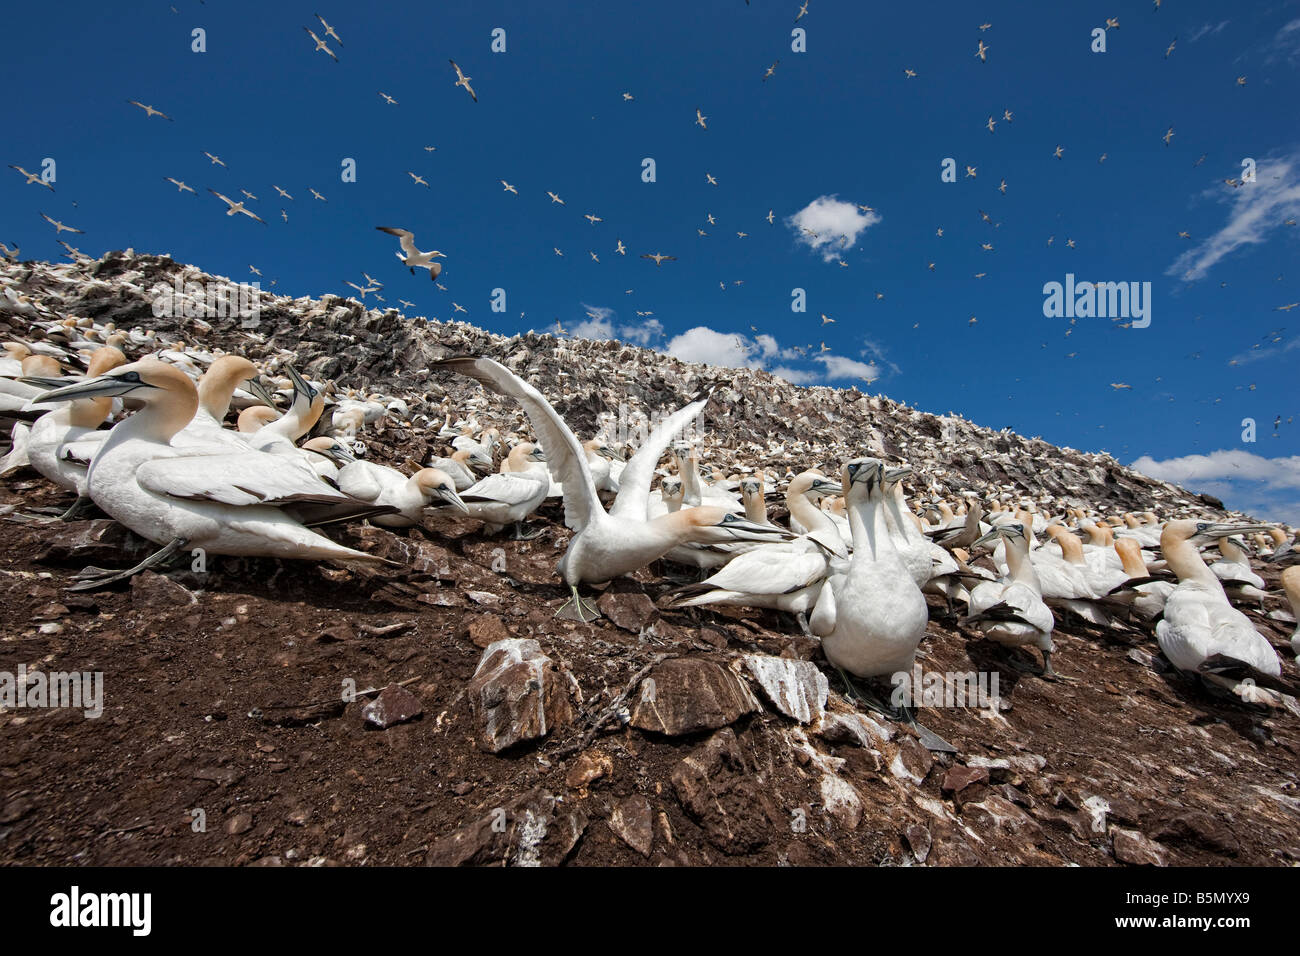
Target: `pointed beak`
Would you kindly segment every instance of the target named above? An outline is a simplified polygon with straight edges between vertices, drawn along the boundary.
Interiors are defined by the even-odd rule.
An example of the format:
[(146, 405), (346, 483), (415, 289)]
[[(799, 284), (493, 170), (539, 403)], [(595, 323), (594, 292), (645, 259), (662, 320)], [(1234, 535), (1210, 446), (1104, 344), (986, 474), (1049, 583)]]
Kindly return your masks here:
[(447, 504), (451, 505), (461, 512), (468, 514), (469, 510), (466, 504), (461, 498), (454, 488), (450, 486), (444, 486), (434, 490), (434, 496)]
[(247, 380), (244, 384), (245, 389), (259, 401), (273, 409), (277, 407), (273, 396), (261, 381), (260, 378), (255, 377)]
[(879, 480), (882, 470), (881, 462), (876, 461), (852, 462), (847, 465), (851, 486), (866, 481), (869, 487)]
[(16, 381), (26, 384), (46, 389), (56, 389), (69, 384), (68, 379), (57, 377), (29, 376), (20, 376)]
[(1239, 534), (1248, 534), (1270, 530), (1272, 526), (1257, 524), (1243, 524), (1237, 525), (1224, 523), (1211, 526), (1207, 531), (1201, 532), (1199, 535), (1217, 539)]
[(336, 441), (331, 447), (318, 452), (340, 466), (354, 462), (357, 460), (348, 447), (342, 443)]
[(816, 489), (822, 495), (830, 496), (843, 494), (843, 490), (842, 485), (838, 482), (822, 481)]
[(110, 375), (105, 375), (76, 384), (53, 389), (36, 399), (31, 400), (33, 405), (49, 402), (71, 401), (108, 396), (120, 396), (142, 387), (149, 387), (138, 380), (127, 381)]
[(725, 518), (714, 526), (727, 532), (739, 540), (759, 541), (778, 540), (793, 540), (796, 536), (791, 532), (773, 525), (762, 525), (731, 515), (729, 520)]
[(913, 474), (913, 468), (909, 466), (901, 467), (887, 470), (885, 474), (885, 479), (888, 483), (893, 484)]
[(973, 549), (980, 546), (985, 545), (992, 541), (996, 540), (1000, 535), (1000, 527), (995, 527), (972, 543), (971, 548)]
[(294, 367), (286, 364), (285, 369), (293, 384), (296, 393), (303, 394), (309, 402), (313, 399), (317, 393), (305, 379), (298, 373)]

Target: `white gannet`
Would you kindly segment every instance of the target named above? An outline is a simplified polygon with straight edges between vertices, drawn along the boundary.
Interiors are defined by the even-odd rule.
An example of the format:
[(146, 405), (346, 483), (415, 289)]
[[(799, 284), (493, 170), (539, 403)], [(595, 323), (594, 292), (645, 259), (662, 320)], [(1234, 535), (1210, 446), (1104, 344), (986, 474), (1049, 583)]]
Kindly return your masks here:
[(1237, 525), (1182, 519), (1166, 523), (1162, 536), (1161, 547), (1170, 569), (1177, 575), (1179, 583), (1166, 602), (1163, 619), (1156, 626), (1156, 636), (1161, 650), (1175, 667), (1185, 672), (1196, 673), (1239, 694), (1244, 693), (1237, 680), (1206, 672), (1225, 658), (1246, 666), (1247, 671), (1277, 678), (1281, 672), (1280, 662), (1270, 643), (1254, 627), (1246, 616), (1231, 606), (1219, 580), (1209, 569), (1197, 551), (1197, 546), (1209, 544), (1229, 535), (1268, 530), (1266, 525)]
[(901, 559), (888, 532), (884, 507), (884, 464), (876, 458), (860, 458), (844, 464), (841, 477), (852, 530), (853, 552), (846, 574), (836, 575), (823, 587), (810, 620), (811, 632), (821, 637), (823, 651), (830, 664), (857, 677), (882, 677), (912, 670), (916, 650), (925, 633), (929, 613), (926, 602)]
[(971, 590), (968, 616), (962, 623), (974, 624), (986, 637), (1007, 646), (1019, 646), (1033, 644), (1039, 648), (1044, 657), (1043, 678), (1057, 677), (1051, 666), (1053, 614), (1043, 601), (1041, 587), (1034, 566), (1029, 559), (1028, 532), (1022, 522), (997, 525), (974, 544), (981, 545), (998, 538), (1004, 540), (1008, 574), (1003, 580), (981, 583)]
[[(786, 498), (792, 512), (802, 504), (815, 530), (791, 542), (752, 545), (731, 559), (721, 570), (698, 584), (687, 585), (672, 591), (671, 607), (686, 607), (710, 604), (771, 608), (795, 614), (803, 634), (811, 636), (806, 615), (815, 605), (824, 584), (831, 574), (836, 558), (847, 567), (848, 553), (833, 525), (812, 502), (825, 495), (841, 493), (840, 485), (815, 472), (805, 472), (790, 483)], [(757, 524), (766, 524), (766, 517), (759, 521), (752, 515), (749, 519)]]
[(1281, 576), (1281, 584), (1290, 604), (1293, 616), (1297, 619), (1297, 628), (1290, 640), (1292, 652), (1296, 655), (1297, 663), (1300, 663), (1300, 565), (1295, 565), (1286, 569)]
[(337, 483), (341, 491), (358, 499), (396, 508), (398, 513), (372, 517), (372, 523), (392, 528), (401, 528), (419, 524), (424, 510), (438, 502), (449, 504), (466, 513), (468, 509), (457, 493), (452, 480), (447, 474), (436, 468), (424, 468), (409, 477), (394, 469), (368, 462), (353, 460), (338, 470)]
[(258, 371), (251, 361), (241, 356), (226, 354), (216, 358), (202, 375), (197, 386), (198, 408), (193, 418), (171, 441), (172, 447), (195, 447), (203, 445), (225, 445), (237, 450), (252, 447), (246, 439), (237, 432), (224, 428), (224, 421), (235, 393), (241, 383), (248, 382), (250, 392), (273, 408), (273, 400), (257, 379)]
[(1163, 613), (1168, 598), (1176, 586), (1173, 581), (1152, 579), (1143, 560), (1141, 547), (1135, 538), (1116, 538), (1113, 548), (1120, 558), (1123, 570), (1126, 576), (1125, 587), (1135, 592), (1132, 608), (1146, 619), (1151, 620)]
[(439, 469), (449, 476), (458, 492), (466, 490), (479, 480), (472, 468), (474, 464), (487, 470), (492, 467), (493, 461), (490, 455), (486, 455), (479, 449), (462, 449), (454, 451), (450, 457), (431, 457), (426, 463), (426, 467)]
[(436, 280), (442, 270), (441, 264), (436, 262), (436, 258), (445, 257), (443, 253), (436, 250), (425, 253), (418, 250), (415, 244), (414, 234), (410, 231), (402, 228), (380, 226), (375, 229), (399, 238), (401, 252), (396, 254), (400, 261), (409, 268), (413, 276), (417, 267), (428, 269), (431, 280)]
[(736, 515), (714, 508), (685, 509), (648, 521), (648, 494), (654, 471), (669, 442), (701, 412), (708, 398), (697, 400), (662, 421), (623, 469), (618, 496), (608, 513), (602, 506), (591, 478), (584, 451), (572, 431), (541, 393), (498, 363), (485, 357), (461, 356), (437, 362), (434, 366), (471, 377), (495, 392), (513, 397), (521, 404), (544, 448), (551, 476), (564, 485), (565, 524), (576, 531), (557, 568), (573, 596), (557, 611), (557, 617), (588, 622), (600, 617), (598, 612), (579, 597), (578, 584), (607, 581), (645, 566), (681, 543), (723, 543), (734, 540), (772, 540), (790, 537), (779, 529), (756, 525)]
[(1226, 588), (1234, 592), (1233, 596), (1245, 597), (1262, 601), (1265, 595), (1265, 582), (1258, 574), (1251, 570), (1248, 555), (1238, 542), (1230, 537), (1223, 537), (1218, 540), (1218, 549), (1223, 558), (1210, 565), (1210, 569)]
[(483, 520), (489, 533), (496, 533), (511, 524), (515, 524), (515, 540), (523, 540), (537, 535), (524, 536), (522, 522), (544, 502), (550, 486), (551, 476), (544, 463), (546, 459), (542, 449), (529, 442), (522, 442), (512, 449), (498, 474), (490, 475), (465, 490), (462, 496), (462, 509), (470, 516)]
[(335, 543), (305, 526), (294, 515), (307, 508), (314, 523), (375, 514), (375, 507), (352, 499), (327, 485), (305, 466), (253, 451), (230, 454), (192, 455), (170, 446), (170, 439), (192, 419), (198, 407), (197, 389), (182, 371), (154, 359), (143, 359), (89, 380), (47, 392), (46, 402), (118, 396), (142, 402), (143, 408), (114, 427), (91, 463), (88, 478), (89, 497), (104, 511), (137, 534), (164, 547), (134, 568), (84, 581), (78, 588), (96, 587), (116, 581), (164, 561), (182, 549), (200, 549), (213, 554), (352, 561), (374, 563), (383, 559)]
[[(112, 401), (108, 396), (69, 402), (43, 415), (33, 423), (29, 437), (28, 454), (31, 466), (47, 479), (65, 490), (77, 492), (79, 500), (63, 517), (70, 520), (86, 502), (86, 475), (89, 461), (109, 432), (97, 430), (110, 414)], [(94, 352), (88, 367), (87, 378), (95, 378), (125, 363), (125, 355), (116, 347), (104, 346)], [(65, 454), (65, 447), (76, 443), (80, 446), (74, 454)]]
[(225, 215), (232, 216), (237, 213), (241, 213), (265, 225), (267, 223), (260, 217), (246, 208), (244, 201), (235, 202), (222, 194), (210, 188), (209, 187), (208, 191), (226, 203), (228, 207)]

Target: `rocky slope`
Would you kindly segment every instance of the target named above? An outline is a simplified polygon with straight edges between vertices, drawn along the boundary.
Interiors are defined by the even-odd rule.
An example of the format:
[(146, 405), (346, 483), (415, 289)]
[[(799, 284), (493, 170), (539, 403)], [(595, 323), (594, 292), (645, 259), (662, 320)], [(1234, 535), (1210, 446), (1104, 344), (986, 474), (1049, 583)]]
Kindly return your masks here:
[[(0, 859), (10, 863), (507, 864), (1288, 864), (1300, 861), (1300, 722), (1294, 712), (1256, 710), (1215, 697), (1166, 666), (1149, 630), (1062, 622), (1056, 633), (1059, 684), (1028, 677), (934, 604), (921, 666), (929, 674), (996, 673), (1001, 699), (997, 707), (924, 707), (922, 721), (957, 747), (956, 755), (929, 753), (909, 729), (858, 711), (812, 641), (776, 612), (738, 610), (666, 612), (655, 605), (666, 586), (657, 566), (610, 586), (598, 600), (606, 616), (591, 626), (551, 618), (565, 595), (553, 568), (569, 536), (553, 503), (537, 519), (542, 535), (523, 543), (484, 535), (475, 521), (428, 519), (425, 535), (353, 526), (338, 538), (401, 563), (402, 571), (357, 571), (297, 562), (212, 559), (204, 571), (175, 570), (88, 595), (65, 590), (82, 565), (123, 566), (147, 546), (107, 518), (54, 524), (38, 509), (67, 503), (42, 480), (23, 472), (0, 482), (0, 671), (102, 671), (106, 693), (102, 718), (59, 709), (0, 709)], [(487, 352), (535, 383), (581, 431), (594, 432), (599, 414), (676, 408), (708, 382), (724, 381), (706, 422), (705, 464), (802, 468), (868, 452), (908, 460), (923, 491), (979, 493), (1098, 509), (1215, 514), (1214, 503), (1128, 471), (1108, 457), (1082, 454), (850, 391), (796, 388), (761, 372), (703, 368), (621, 344), (494, 336), (465, 324), (416, 322), (339, 299), (264, 299), (257, 329), (240, 329), (238, 320), (154, 317), (149, 289), (183, 271), (169, 259), (123, 253), (71, 264), (4, 265), (0, 321), (16, 336), (66, 314), (150, 330), (202, 347), (235, 350), (272, 365), (290, 359), (323, 379), (408, 400), (413, 421), (385, 420), (362, 435), (372, 459), (402, 466), (438, 447), (419, 417), (474, 411), (483, 422), (524, 429), (517, 409), (465, 381), (427, 374), (428, 363), (447, 352)], [(1249, 610), (1297, 679), (1284, 642), (1293, 626)]]

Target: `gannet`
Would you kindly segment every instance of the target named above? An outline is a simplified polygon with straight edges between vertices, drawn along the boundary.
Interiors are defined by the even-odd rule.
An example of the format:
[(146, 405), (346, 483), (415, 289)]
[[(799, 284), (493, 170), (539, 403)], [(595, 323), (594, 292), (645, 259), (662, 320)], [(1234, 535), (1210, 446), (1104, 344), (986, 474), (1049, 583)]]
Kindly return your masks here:
[(472, 464), (489, 470), (493, 464), (492, 458), (475, 449), (463, 449), (454, 451), (450, 457), (433, 457), (426, 463), (427, 467), (439, 469), (448, 475), (452, 480), (455, 488), (458, 492), (466, 490), (479, 480), (472, 470)]
[(303, 28), (315, 43), (315, 51), (323, 52), (329, 55), (336, 63), (340, 61), (334, 52), (328, 47), (326, 41), (317, 36), (310, 28), (304, 26)]
[(232, 216), (237, 213), (241, 213), (265, 225), (267, 223), (254, 213), (246, 209), (243, 201), (235, 202), (222, 194), (210, 188), (209, 187), (208, 191), (219, 198), (227, 204), (228, 208), (226, 212), (227, 216)]
[(251, 447), (239, 434), (224, 427), (224, 420), (229, 411), (232, 399), (240, 384), (247, 382), (256, 397), (273, 407), (273, 400), (257, 380), (258, 371), (251, 361), (239, 355), (220, 355), (202, 375), (197, 386), (198, 408), (193, 418), (171, 441), (172, 447), (191, 447), (216, 444), (242, 449)]
[(491, 390), (517, 399), (547, 451), (546, 459), (552, 477), (564, 485), (565, 525), (577, 530), (557, 568), (572, 594), (556, 616), (589, 623), (600, 614), (580, 598), (578, 584), (606, 581), (643, 567), (677, 545), (689, 542), (722, 543), (734, 540), (773, 540), (791, 537), (780, 529), (755, 525), (743, 518), (714, 508), (686, 509), (648, 521), (648, 495), (653, 472), (669, 442), (701, 412), (708, 398), (697, 400), (662, 421), (623, 469), (618, 497), (608, 513), (601, 504), (588, 469), (585, 453), (572, 431), (541, 393), (498, 363), (485, 357), (460, 356), (438, 362), (434, 365), (475, 379)]
[(429, 271), (431, 280), (435, 280), (442, 271), (442, 266), (434, 260), (445, 255), (439, 251), (421, 252), (415, 245), (414, 234), (408, 230), (392, 227), (381, 227), (376, 230), (398, 237), (402, 252), (396, 254), (400, 261), (409, 268), (413, 276), (416, 267), (425, 268)]
[(61, 222), (53, 219), (42, 212), (40, 216), (56, 228), (56, 236), (61, 234), (62, 231), (68, 231), (79, 234), (84, 234), (83, 230), (76, 228), (67, 226)]
[[(1300, 565), (1295, 565), (1286, 569), (1281, 576), (1281, 584), (1290, 604), (1293, 616), (1300, 622)], [(1297, 623), (1297, 628), (1290, 640), (1292, 651), (1296, 656), (1297, 663), (1300, 663), (1300, 623)]]
[(455, 86), (465, 88), (475, 103), (477, 101), (477, 97), (475, 92), (470, 84), (471, 77), (465, 75), (454, 60), (449, 60), (455, 71), (458, 78)]
[(445, 472), (435, 468), (424, 468), (409, 477), (394, 469), (364, 461), (351, 461), (339, 469), (336, 481), (340, 491), (357, 499), (394, 507), (398, 512), (372, 518), (372, 523), (393, 528), (409, 527), (420, 523), (424, 509), (440, 502), (451, 505), (468, 514), (468, 508), (457, 493), (452, 480)]
[[(28, 454), (31, 466), (48, 480), (65, 490), (76, 492), (80, 498), (86, 497), (86, 475), (89, 462), (109, 432), (97, 430), (110, 414), (112, 401), (108, 396), (69, 402), (43, 415), (33, 423), (29, 437)], [(125, 355), (116, 347), (106, 346), (96, 350), (88, 366), (87, 378), (95, 378), (125, 363)], [(64, 454), (65, 446), (78, 445), (76, 454)], [(75, 505), (64, 517), (71, 517), (78, 510)]]
[(46, 393), (47, 402), (115, 396), (137, 400), (144, 406), (114, 427), (91, 464), (88, 477), (89, 496), (104, 511), (137, 534), (165, 547), (132, 569), (91, 579), (77, 587), (102, 586), (162, 562), (182, 549), (202, 549), (211, 554), (376, 562), (384, 559), (340, 545), (306, 527), (293, 515), (314, 510), (313, 524), (376, 513), (374, 506), (359, 502), (327, 485), (305, 466), (253, 451), (224, 455), (192, 455), (170, 446), (170, 439), (192, 419), (198, 407), (197, 389), (183, 372), (155, 359), (142, 359), (92, 379)]
[(34, 174), (29, 172), (22, 167), (11, 163), (8, 167), (17, 171), (26, 178), (26, 184), (33, 184), (43, 186), (54, 192), (54, 187), (49, 183), (42, 179), (41, 173)]
[(974, 544), (979, 545), (999, 538), (1004, 541), (1008, 573), (1001, 581), (980, 583), (970, 592), (969, 615), (963, 622), (973, 624), (987, 637), (1006, 646), (1037, 645), (1044, 657), (1043, 677), (1052, 678), (1056, 676), (1051, 666), (1053, 615), (1043, 601), (1041, 587), (1034, 566), (1029, 559), (1028, 533), (1023, 523), (1014, 522), (996, 526)]
[(1176, 586), (1173, 581), (1152, 579), (1142, 558), (1140, 545), (1132, 538), (1115, 539), (1114, 550), (1119, 556), (1126, 579), (1125, 586), (1135, 592), (1132, 608), (1148, 620), (1153, 619), (1163, 613), (1168, 598)]
[(1247, 617), (1231, 606), (1219, 580), (1210, 570), (1197, 552), (1197, 546), (1207, 545), (1229, 535), (1268, 529), (1266, 525), (1237, 525), (1182, 519), (1166, 523), (1162, 536), (1161, 548), (1170, 569), (1177, 575), (1179, 583), (1167, 600), (1163, 618), (1156, 626), (1157, 640), (1166, 657), (1178, 670), (1204, 674), (1208, 679), (1241, 693), (1236, 681), (1205, 673), (1203, 665), (1222, 657), (1246, 665), (1249, 669), (1276, 678), (1281, 674), (1280, 662), (1270, 643), (1256, 631)]
[(1253, 599), (1263, 599), (1265, 583), (1262, 577), (1251, 570), (1248, 555), (1232, 537), (1221, 537), (1218, 542), (1218, 549), (1223, 558), (1210, 565), (1210, 569), (1226, 588), (1230, 587)]
[(500, 473), (486, 477), (465, 490), (462, 496), (463, 510), (470, 516), (483, 520), (489, 533), (495, 533), (514, 523), (516, 540), (525, 540), (521, 523), (545, 501), (550, 485), (551, 475), (544, 464), (546, 457), (541, 449), (529, 442), (522, 442), (512, 449)]
[[(834, 527), (812, 502), (825, 495), (841, 493), (840, 485), (815, 472), (805, 472), (789, 484), (787, 502), (793, 514), (799, 508), (814, 530), (791, 542), (753, 545), (729, 560), (721, 570), (698, 584), (687, 585), (672, 592), (670, 607), (685, 607), (712, 604), (771, 608), (795, 614), (803, 634), (811, 636), (806, 613), (815, 606), (823, 586), (837, 566), (841, 572), (847, 568), (848, 552)], [(763, 520), (748, 519), (759, 525), (767, 523)]]

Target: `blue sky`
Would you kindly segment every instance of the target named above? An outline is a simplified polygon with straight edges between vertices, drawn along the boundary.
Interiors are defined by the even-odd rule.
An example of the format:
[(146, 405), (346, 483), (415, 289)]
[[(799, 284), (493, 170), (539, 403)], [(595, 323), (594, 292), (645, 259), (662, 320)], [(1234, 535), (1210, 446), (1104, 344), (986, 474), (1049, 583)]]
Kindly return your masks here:
[[(117, 247), (169, 254), (214, 273), (260, 281), (290, 295), (347, 293), (364, 271), (383, 282), (386, 302), (415, 301), (411, 314), (463, 319), (505, 334), (554, 326), (637, 342), (697, 360), (768, 367), (797, 381), (878, 390), (899, 401), (1115, 457), (1223, 497), (1230, 505), (1300, 524), (1300, 464), (1295, 379), (1300, 340), (1300, 289), (1300, 216), (1300, 3), (1137, 2), (866, 4), (852, 0), (809, 0), (804, 53), (791, 50), (798, 1), (407, 5), (177, 1), (166, 3), (18, 5), (5, 18), (10, 89), (2, 162), (39, 172), (46, 157), (56, 161), (55, 194), (0, 169), (0, 238), (33, 259), (63, 257), (40, 211), (86, 231), (71, 241), (92, 256)], [(1045, 318), (1043, 286), (1070, 273), (1081, 282), (1151, 282), (1151, 325), (1141, 329), (1107, 318)], [(379, 224), (413, 229), (420, 248), (444, 251), (443, 291), (401, 266)], [(245, 188), (268, 226), (225, 212), (208, 187), (237, 198)], [(316, 12), (338, 31), (337, 62), (315, 48), (304, 27), (324, 37)], [(471, 77), (479, 102), (455, 86), (450, 57)], [(1256, 160), (1257, 181), (1233, 188), (1246, 157)], [(162, 109), (175, 121), (146, 116), (129, 98)], [(1242, 442), (1243, 418), (1257, 421), (1257, 442)], [(341, 181), (343, 159), (356, 160), (357, 182)], [(807, 312), (791, 312), (793, 289), (804, 289)], [(192, 29), (205, 30), (206, 52), (192, 52)], [(942, 182), (941, 163), (954, 159), (958, 181)], [(495, 288), (506, 290), (506, 312), (489, 308)], [(506, 52), (491, 52), (493, 29), (504, 29)], [(1089, 49), (1109, 16), (1104, 54)], [(655, 160), (656, 182), (641, 181), (644, 158)], [(676, 255), (657, 269), (642, 253)], [(821, 234), (814, 249), (799, 223)], [(180, 194), (167, 175), (198, 190)]]

